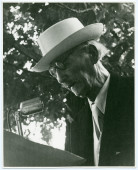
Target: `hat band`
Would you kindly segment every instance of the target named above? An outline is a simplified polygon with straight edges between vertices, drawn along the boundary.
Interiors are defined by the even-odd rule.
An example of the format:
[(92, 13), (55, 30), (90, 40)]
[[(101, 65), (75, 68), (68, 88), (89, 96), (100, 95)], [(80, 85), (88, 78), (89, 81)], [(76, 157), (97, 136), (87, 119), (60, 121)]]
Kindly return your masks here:
[(61, 42), (68, 37), (79, 30), (83, 28), (84, 28), (84, 27), (80, 21), (76, 18), (70, 18), (65, 20), (63, 21), (65, 22), (62, 21), (52, 26), (42, 33), (38, 39), (38, 43), (42, 52), (42, 54), (44, 57), (46, 53), (47, 53)]

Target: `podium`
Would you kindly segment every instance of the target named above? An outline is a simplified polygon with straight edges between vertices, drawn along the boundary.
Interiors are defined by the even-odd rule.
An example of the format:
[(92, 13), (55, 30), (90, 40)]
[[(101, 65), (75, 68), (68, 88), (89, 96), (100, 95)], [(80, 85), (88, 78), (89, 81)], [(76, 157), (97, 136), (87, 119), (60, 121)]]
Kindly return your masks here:
[(3, 144), (4, 148), (4, 167), (56, 167), (75, 166), (83, 166), (85, 162), (85, 159), (69, 152), (60, 150), (61, 149), (56, 149), (52, 147), (45, 145), (40, 144), (30, 141), (26, 139), (21, 136), (17, 135), (7, 131), (4, 131), (4, 140)]

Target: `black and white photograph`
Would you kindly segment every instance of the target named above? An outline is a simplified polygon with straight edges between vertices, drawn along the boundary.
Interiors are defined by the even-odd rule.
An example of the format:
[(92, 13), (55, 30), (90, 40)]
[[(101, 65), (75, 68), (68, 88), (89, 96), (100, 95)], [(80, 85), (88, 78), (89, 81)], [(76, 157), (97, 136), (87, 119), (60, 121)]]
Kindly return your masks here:
[(3, 168), (46, 168), (50, 167), (65, 168), (82, 168), (117, 167), (135, 168), (136, 164), (135, 141), (135, 58), (135, 2), (46, 2), (22, 2), (24, 1), (14, 2), (10, 1), (8, 2), (2, 2), (3, 24), (3, 102)]

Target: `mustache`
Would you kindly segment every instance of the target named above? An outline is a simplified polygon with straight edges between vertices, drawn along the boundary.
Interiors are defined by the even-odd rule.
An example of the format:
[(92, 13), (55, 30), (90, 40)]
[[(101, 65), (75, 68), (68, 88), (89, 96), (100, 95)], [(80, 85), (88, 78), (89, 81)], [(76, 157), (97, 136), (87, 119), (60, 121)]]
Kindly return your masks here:
[(66, 82), (61, 84), (62, 87), (67, 89), (70, 90), (71, 88), (76, 82), (67, 82), (69, 83)]
[(61, 86), (62, 87), (68, 89), (69, 89), (69, 85), (67, 84), (62, 83)]

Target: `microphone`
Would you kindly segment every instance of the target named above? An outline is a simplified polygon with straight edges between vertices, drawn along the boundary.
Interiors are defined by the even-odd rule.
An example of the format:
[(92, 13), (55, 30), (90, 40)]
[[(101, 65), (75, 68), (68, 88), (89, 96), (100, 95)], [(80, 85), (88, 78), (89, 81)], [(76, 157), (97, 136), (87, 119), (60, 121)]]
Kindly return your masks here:
[(44, 109), (44, 105), (40, 98), (41, 97), (37, 97), (35, 98), (21, 102), (20, 105), (20, 109), (19, 110), (21, 114), (25, 116), (26, 115), (37, 114), (43, 111)]
[(44, 104), (43, 103), (39, 97), (37, 97), (35, 98), (21, 102), (20, 104), (20, 108), (15, 112), (15, 118), (18, 130), (18, 134), (21, 136), (23, 136), (23, 134), (21, 122), (21, 117), (19, 116), (23, 115), (21, 116), (25, 116), (33, 114), (37, 114), (43, 112), (44, 108)]

